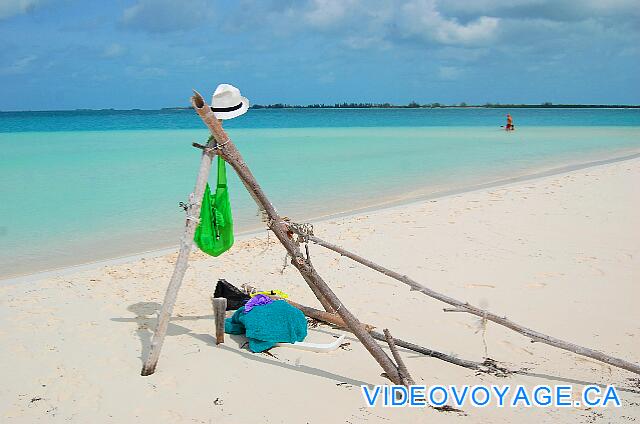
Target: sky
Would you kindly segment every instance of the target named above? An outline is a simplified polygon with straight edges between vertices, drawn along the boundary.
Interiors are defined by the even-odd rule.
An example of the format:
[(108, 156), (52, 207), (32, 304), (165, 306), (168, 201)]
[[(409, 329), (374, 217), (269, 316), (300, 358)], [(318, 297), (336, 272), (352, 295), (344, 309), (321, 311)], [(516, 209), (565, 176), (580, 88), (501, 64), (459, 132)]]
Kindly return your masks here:
[(640, 104), (640, 0), (171, 0), (0, 0), (0, 110), (61, 110), (81, 108), (150, 109), (188, 105), (192, 87), (209, 96), (220, 82), (236, 85), (251, 102), (259, 104), (280, 103), (298, 104), (348, 102), (439, 103), (543, 103)]

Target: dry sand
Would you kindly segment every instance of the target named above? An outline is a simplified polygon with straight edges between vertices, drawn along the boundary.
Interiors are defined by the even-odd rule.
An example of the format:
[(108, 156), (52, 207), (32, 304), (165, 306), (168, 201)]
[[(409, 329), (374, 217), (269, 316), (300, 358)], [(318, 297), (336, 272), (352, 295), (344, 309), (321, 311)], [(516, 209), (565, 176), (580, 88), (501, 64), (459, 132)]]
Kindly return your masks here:
[[(440, 412), (427, 408), (365, 408), (359, 384), (386, 384), (376, 363), (350, 334), (348, 346), (326, 355), (283, 348), (272, 349), (273, 357), (242, 350), (242, 337), (230, 337), (218, 348), (214, 343), (210, 296), (217, 278), (287, 291), (299, 303), (319, 305), (292, 265), (282, 272), (284, 249), (264, 235), (239, 241), (232, 250), (218, 259), (194, 252), (174, 313), (157, 372), (151, 377), (140, 377), (141, 357), (146, 354), (155, 320), (177, 253), (173, 253), (77, 271), (30, 282), (11, 282), (0, 286), (0, 421), (8, 423), (58, 422), (285, 423), (463, 422), (470, 423), (633, 422), (640, 421), (640, 376), (530, 340), (492, 323), (483, 332), (478, 319), (467, 314), (442, 312), (443, 304), (319, 247), (311, 246), (314, 265), (358, 318), (381, 328), (388, 327), (395, 336), (469, 359), (481, 361), (485, 354), (511, 368), (528, 372), (504, 378), (476, 374), (469, 370), (403, 350), (403, 356), (418, 384), (522, 384), (532, 387), (539, 384), (572, 384), (577, 392), (584, 383), (613, 384), (620, 388), (622, 408), (465, 408), (464, 413)], [(487, 308), (537, 330), (640, 363), (640, 189), (640, 160), (638, 159), (317, 223), (316, 234), (391, 268), (400, 270), (434, 289)], [(324, 326), (309, 330), (309, 341), (327, 341), (341, 332)]]

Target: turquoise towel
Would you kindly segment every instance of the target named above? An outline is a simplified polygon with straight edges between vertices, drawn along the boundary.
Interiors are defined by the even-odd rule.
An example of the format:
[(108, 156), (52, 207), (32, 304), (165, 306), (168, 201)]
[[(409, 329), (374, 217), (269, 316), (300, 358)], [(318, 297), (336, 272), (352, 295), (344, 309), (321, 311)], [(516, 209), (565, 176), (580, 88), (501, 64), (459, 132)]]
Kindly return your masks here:
[(271, 348), (280, 342), (292, 343), (304, 340), (307, 334), (307, 322), (303, 313), (298, 309), (281, 300), (266, 305), (256, 306), (249, 313), (244, 314), (244, 306), (240, 308), (229, 318), (225, 319), (225, 332), (229, 334), (245, 334), (249, 341), (249, 349), (253, 352), (261, 352)]

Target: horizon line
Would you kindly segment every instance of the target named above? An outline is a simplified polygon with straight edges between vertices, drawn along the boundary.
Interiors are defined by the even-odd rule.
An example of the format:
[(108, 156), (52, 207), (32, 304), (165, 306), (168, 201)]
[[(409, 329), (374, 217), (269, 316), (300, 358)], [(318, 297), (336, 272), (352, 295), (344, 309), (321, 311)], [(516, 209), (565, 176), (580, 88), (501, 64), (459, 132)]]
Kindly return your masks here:
[[(540, 103), (499, 103), (467, 104), (463, 102), (451, 104), (447, 104), (436, 102), (422, 104), (415, 102), (405, 104), (358, 102), (343, 102), (334, 104), (320, 103), (312, 103), (304, 105), (282, 103), (262, 104), (252, 104), (249, 109), (257, 110), (264, 109), (427, 109), (450, 108), (483, 108), (487, 109), (498, 108), (539, 108), (543, 109), (564, 108), (592, 108), (631, 109), (640, 108), (640, 104), (602, 104), (580, 103), (564, 103), (554, 104), (550, 102)], [(153, 109), (135, 108), (126, 109), (108, 108), (100, 108), (96, 109), (86, 108), (64, 109), (22, 110), (0, 110), (0, 113), (31, 113), (54, 112), (97, 112), (102, 111), (125, 112), (141, 111), (148, 112), (168, 110), (191, 110), (193, 106), (174, 106)]]

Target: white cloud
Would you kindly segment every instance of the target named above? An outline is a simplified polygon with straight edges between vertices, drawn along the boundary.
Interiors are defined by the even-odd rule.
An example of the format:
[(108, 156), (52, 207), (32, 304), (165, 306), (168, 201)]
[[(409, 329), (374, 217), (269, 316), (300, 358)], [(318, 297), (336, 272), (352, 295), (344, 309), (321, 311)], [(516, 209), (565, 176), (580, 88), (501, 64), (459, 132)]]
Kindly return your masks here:
[[(495, 38), (500, 21), (498, 17), (481, 15), (461, 22), (455, 17), (449, 17), (441, 12), (439, 3), (435, 0), (412, 0), (401, 2), (392, 0), (308, 0), (293, 3), (288, 7), (282, 7), (268, 14), (279, 32), (287, 29), (291, 33), (311, 30), (334, 31), (336, 36), (341, 37), (344, 45), (356, 49), (379, 46), (378, 40), (392, 42), (394, 38), (405, 39), (414, 38), (433, 44), (472, 46), (487, 44)], [(246, 5), (254, 4), (245, 0)]]
[(450, 81), (459, 79), (463, 75), (463, 70), (460, 68), (452, 66), (441, 66), (438, 70), (438, 75), (440, 79)]
[(150, 79), (161, 78), (167, 76), (168, 72), (163, 68), (153, 66), (147, 67), (128, 66), (125, 69), (126, 74), (132, 77), (142, 79)]
[(579, 1), (571, 0), (511, 0), (507, 3), (503, 0), (449, 0), (439, 2), (439, 6), (443, 12), (466, 17), (481, 14), (485, 14), (498, 17), (506, 17), (524, 19), (546, 19), (567, 22), (582, 20), (593, 18), (598, 19), (614, 16), (626, 17), (640, 14), (640, 8), (637, 0), (583, 0)]
[(28, 55), (16, 60), (11, 64), (0, 69), (0, 75), (11, 75), (22, 74), (26, 73), (29, 69), (31, 64), (38, 58), (34, 55)]
[(460, 23), (454, 18), (448, 18), (442, 15), (438, 9), (435, 1), (429, 0), (412, 0), (403, 5), (402, 10), (401, 21), (405, 26), (405, 34), (417, 36), (428, 40), (450, 45), (482, 45), (494, 40), (500, 19), (493, 17), (481, 16), (465, 24)]
[(496, 51), (512, 47), (515, 41), (519, 50), (536, 49), (546, 52), (551, 42), (555, 49), (576, 48), (592, 32), (594, 38), (606, 39), (622, 38), (619, 45), (637, 44), (639, 19), (632, 19), (640, 13), (640, 7), (632, 7), (639, 0), (585, 0), (578, 2), (571, 0), (512, 0), (506, 3), (501, 0), (241, 0), (242, 19), (231, 19), (228, 23), (234, 28), (240, 28), (244, 24), (254, 28), (261, 27), (272, 38), (276, 33), (279, 38), (313, 36), (323, 37), (326, 46), (335, 43), (354, 50), (371, 50), (403, 45), (437, 54), (440, 50), (457, 49), (453, 57), (443, 57), (448, 63), (476, 61)]
[(43, 3), (43, 0), (0, 0), (0, 20), (12, 17), (18, 15), (30, 12), (31, 11)]
[(436, 59), (448, 62), (454, 61), (458, 62), (471, 63), (475, 62), (489, 55), (492, 50), (488, 47), (470, 47), (448, 46), (444, 46), (434, 52), (434, 56)]
[(352, 49), (356, 50), (367, 49), (371, 49), (375, 48), (384, 50), (390, 48), (391, 44), (380, 35), (364, 36), (356, 35), (358, 36), (349, 36), (344, 39), (343, 44)]
[(138, 0), (135, 4), (125, 9), (120, 22), (126, 27), (137, 30), (160, 33), (187, 30), (200, 25), (210, 20), (213, 15), (213, 8), (211, 0)]
[(359, 4), (359, 0), (312, 0), (309, 10), (304, 13), (304, 18), (306, 22), (313, 26), (321, 28), (326, 28), (338, 23), (346, 17), (350, 9)]
[(105, 47), (102, 53), (102, 56), (106, 58), (114, 58), (120, 56), (125, 53), (125, 48), (121, 45), (117, 43), (113, 43)]
[(446, 44), (455, 44), (472, 45), (483, 44), (494, 39), (499, 22), (498, 18), (482, 16), (480, 18), (465, 25), (462, 25), (453, 20), (442, 20), (439, 27), (435, 32), (436, 39)]
[(145, 7), (143, 2), (139, 2), (127, 8), (123, 12), (122, 21), (125, 23), (130, 23), (136, 20), (140, 14), (144, 12)]

